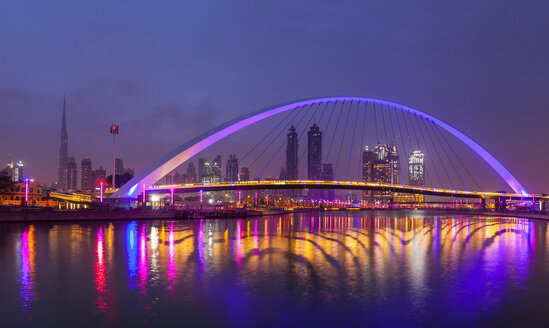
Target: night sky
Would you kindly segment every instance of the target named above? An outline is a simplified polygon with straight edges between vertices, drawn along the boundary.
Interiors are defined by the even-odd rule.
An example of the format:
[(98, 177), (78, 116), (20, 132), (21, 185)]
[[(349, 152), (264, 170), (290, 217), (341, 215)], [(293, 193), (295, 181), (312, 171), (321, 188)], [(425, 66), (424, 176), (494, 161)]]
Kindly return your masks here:
[(549, 118), (549, 1), (363, 1), (318, 1), (4, 1), (0, 14), (0, 163), (7, 163), (11, 158), (25, 161), (26, 174), (49, 184), (56, 179), (57, 172), (63, 90), (67, 92), (69, 151), (76, 157), (79, 168), (81, 159), (87, 157), (111, 170), (112, 142), (107, 126), (113, 121), (119, 123), (118, 153), (127, 166), (141, 169), (193, 136), (239, 115), (283, 102), (315, 96), (348, 95), (387, 99), (422, 110), (449, 123), (474, 139), (504, 164), (530, 192), (549, 192), (547, 123)]

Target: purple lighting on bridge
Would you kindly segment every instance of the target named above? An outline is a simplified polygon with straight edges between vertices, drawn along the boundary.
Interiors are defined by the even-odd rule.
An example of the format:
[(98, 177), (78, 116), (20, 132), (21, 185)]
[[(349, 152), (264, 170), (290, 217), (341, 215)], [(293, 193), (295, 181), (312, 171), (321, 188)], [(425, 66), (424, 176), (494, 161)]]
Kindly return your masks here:
[(516, 193), (527, 195), (527, 191), (510, 173), (500, 162), (474, 141), (456, 129), (434, 117), (412, 108), (391, 102), (372, 98), (354, 97), (328, 97), (310, 99), (284, 104), (256, 111), (233, 120), (219, 126), (183, 144), (161, 158), (133, 178), (116, 192), (112, 197), (133, 197), (132, 187), (137, 183), (152, 185), (164, 176), (201, 151), (230, 135), (250, 125), (277, 114), (297, 108), (323, 102), (366, 101), (383, 105), (395, 107), (428, 120), (443, 128), (464, 143), (488, 163), (506, 182)]

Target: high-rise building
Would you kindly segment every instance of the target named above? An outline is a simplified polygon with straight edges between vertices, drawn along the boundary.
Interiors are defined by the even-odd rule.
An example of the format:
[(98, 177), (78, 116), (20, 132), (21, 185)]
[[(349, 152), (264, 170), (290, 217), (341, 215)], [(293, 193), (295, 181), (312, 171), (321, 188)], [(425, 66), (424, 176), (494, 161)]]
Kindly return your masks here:
[(387, 159), (389, 162), (391, 166), (391, 183), (394, 184), (400, 184), (400, 168), (399, 157), (398, 152), (395, 145), (393, 141), (389, 141), (391, 142), (387, 145)]
[[(374, 164), (379, 161), (377, 153), (369, 149), (366, 145), (362, 155), (362, 182), (374, 182)], [(373, 201), (373, 191), (363, 191), (363, 198), (365, 202), (372, 203)]]
[(292, 125), (289, 130), (287, 137), (286, 160), (286, 175), (285, 180), (298, 180), (298, 136), (295, 127)]
[(198, 161), (198, 181), (202, 183), (203, 179), (206, 175), (206, 163), (207, 163), (206, 159), (202, 158), (199, 158)]
[[(322, 179), (325, 181), (334, 181), (333, 167), (331, 163), (325, 163), (327, 164), (323, 164), (322, 171)], [(323, 200), (332, 201), (334, 200), (335, 196), (334, 190), (332, 189), (326, 189), (328, 190), (323, 190), (321, 191), (321, 195)]]
[(211, 164), (211, 167), (212, 183), (214, 179), (216, 183), (217, 182), (222, 181), (222, 162), (221, 155), (217, 155), (213, 160)]
[(68, 138), (66, 116), (66, 98), (64, 94), (62, 117), (61, 135), (59, 155), (58, 176), (57, 184), (59, 190), (68, 190), (68, 161), (69, 160), (68, 153)]
[(315, 122), (308, 132), (308, 180), (320, 180), (322, 173), (322, 132)]
[(250, 172), (248, 167), (241, 167), (240, 172), (239, 181), (249, 181), (250, 179)]
[(239, 168), (238, 161), (236, 157), (236, 154), (230, 154), (228, 160), (227, 158), (226, 171), (226, 179), (224, 180), (231, 182), (238, 181), (239, 179), (238, 172), (239, 174)]
[(25, 179), (24, 176), (24, 165), (22, 161), (19, 161), (15, 163), (12, 160), (7, 166), (7, 171), (9, 175), (11, 178), (12, 182), (21, 182)]
[[(408, 181), (409, 185), (419, 187), (423, 187), (425, 184), (425, 168), (424, 155), (421, 151), (417, 150), (411, 153), (408, 159)], [(400, 194), (394, 197), (395, 202), (407, 203), (416, 202), (425, 202), (425, 196), (418, 194)]]
[(197, 174), (193, 163), (191, 162), (190, 161), (187, 167), (187, 176), (186, 183), (197, 183)]
[(75, 159), (72, 155), (68, 160), (67, 167), (67, 173), (68, 171), (67, 178), (67, 190), (77, 190), (77, 164)]
[(93, 185), (94, 181), (92, 166), (92, 161), (88, 158), (84, 158), (81, 163), (81, 189), (84, 190), (90, 190), (94, 189), (95, 186)]
[(119, 158), (116, 158), (115, 161), (115, 172), (116, 176), (122, 176), (124, 172), (124, 169), (123, 160)]
[[(374, 161), (373, 168), (373, 182), (388, 184), (399, 184), (400, 178), (400, 170), (398, 153), (393, 142), (391, 142), (387, 145), (383, 144), (379, 144), (374, 148), (374, 152), (377, 156), (377, 160)], [(372, 192), (374, 202), (384, 203), (388, 203), (392, 202), (394, 194), (393, 192), (385, 191)]]
[(425, 168), (424, 155), (421, 151), (417, 150), (413, 151), (408, 160), (408, 172), (409, 184), (412, 186), (424, 187), (425, 183)]
[(96, 188), (99, 184), (99, 182), (104, 182), (106, 185), (106, 170), (101, 166), (100, 165), (98, 169), (94, 171), (95, 182), (93, 188)]

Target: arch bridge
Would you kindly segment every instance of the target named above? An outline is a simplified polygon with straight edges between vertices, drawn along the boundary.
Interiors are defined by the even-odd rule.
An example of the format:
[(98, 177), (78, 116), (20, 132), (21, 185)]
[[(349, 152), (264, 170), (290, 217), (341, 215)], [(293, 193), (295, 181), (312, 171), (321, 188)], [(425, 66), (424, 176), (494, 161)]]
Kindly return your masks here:
[[(137, 174), (110, 197), (136, 198), (141, 191), (143, 187), (154, 192), (160, 192), (175, 188), (179, 192), (195, 192), (201, 190), (261, 189), (300, 189), (304, 188), (317, 189), (340, 189), (379, 190), (430, 195), (449, 196), (472, 198), (499, 197), (503, 195), (516, 198), (531, 197), (522, 185), (498, 160), (473, 140), (452, 126), (430, 115), (416, 109), (389, 101), (372, 98), (340, 96), (305, 99), (282, 104), (258, 110), (220, 125), (182, 144)], [(490, 193), (478, 191), (461, 191), (437, 188), (427, 188), (407, 186), (401, 184), (381, 184), (346, 181), (309, 181), (305, 180), (289, 181), (258, 181), (168, 186), (155, 186), (158, 181), (185, 162), (210, 146), (244, 128), (280, 113), (303, 110), (313, 110), (321, 105), (334, 104), (334, 105), (347, 103), (358, 104), (356, 108), (358, 114), (361, 104), (373, 106), (375, 115), (376, 109), (391, 118), (391, 111), (405, 113), (417, 120), (422, 119), (426, 130), (428, 125), (439, 127), (455, 137), (475, 153), (491, 167), (505, 182), (514, 194)], [(366, 112), (363, 119), (366, 120)], [(387, 130), (385, 136), (387, 140)], [(420, 125), (416, 123), (419, 129)]]

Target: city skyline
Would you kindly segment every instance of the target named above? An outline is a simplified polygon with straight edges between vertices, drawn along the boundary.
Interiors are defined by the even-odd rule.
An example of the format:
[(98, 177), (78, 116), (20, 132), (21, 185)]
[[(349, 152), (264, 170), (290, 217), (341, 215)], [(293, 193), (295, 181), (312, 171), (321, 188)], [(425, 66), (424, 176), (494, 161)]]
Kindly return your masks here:
[(549, 1), (486, 0), (469, 2), (413, 1), (142, 1), (29, 1), (4, 2), (0, 14), (0, 77), (0, 242), (2, 304), (0, 311), (5, 326), (98, 327), (182, 326), (221, 327), (422, 327), (549, 327), (545, 294), (549, 289), (549, 176), (544, 168), (549, 160), (546, 132), (549, 119), (549, 42)]
[[(0, 130), (4, 138), (20, 135), (19, 127), (32, 126), (28, 133), (13, 139), (0, 155), (0, 163), (8, 163), (11, 158), (24, 161), (27, 171), (49, 184), (57, 179), (58, 151), (60, 109), (63, 104), (63, 89), (67, 90), (67, 116), (71, 150), (77, 159), (87, 157), (110, 168), (109, 135), (105, 135), (105, 127), (115, 120), (124, 129), (117, 141), (120, 156), (140, 171), (150, 163), (143, 158), (158, 158), (180, 143), (238, 115), (275, 104), (305, 97), (338, 94), (354, 94), (389, 99), (422, 109), (463, 130), (496, 156), (534, 192), (544, 192), (549, 178), (535, 176), (544, 169), (545, 155), (525, 169), (521, 157), (523, 153), (549, 153), (544, 142), (543, 124), (547, 119), (549, 103), (543, 95), (549, 74), (546, 62), (549, 46), (542, 42), (548, 24), (543, 14), (549, 5), (540, 1), (527, 6), (512, 2), (500, 3), (496, 11), (487, 3), (476, 3), (466, 10), (455, 2), (444, 7), (418, 6), (412, 12), (402, 3), (396, 11), (379, 4), (340, 4), (336, 13), (318, 5), (308, 10), (287, 11), (279, 4), (255, 4), (244, 9), (250, 14), (237, 22), (217, 21), (214, 17), (239, 14), (244, 5), (229, 7), (204, 4), (191, 11), (165, 4), (152, 6), (146, 11), (118, 8), (111, 10), (83, 10), (76, 4), (68, 6), (53, 4), (40, 9), (30, 9), (19, 3), (8, 3), (0, 15), (5, 28), (1, 31), (5, 44), (4, 61), (14, 63), (4, 68), (0, 94), (0, 105), (3, 116)], [(365, 9), (378, 13), (377, 17), (392, 16), (394, 20), (366, 19), (358, 13)], [(158, 16), (175, 19), (174, 26), (150, 24)], [(345, 47), (341, 30), (349, 31), (354, 47)], [(136, 51), (145, 43), (149, 52)], [(39, 46), (47, 55), (34, 50), (33, 45)], [(385, 30), (383, 34), (358, 32)], [(518, 13), (513, 20), (508, 19), (509, 13)], [(285, 31), (298, 29), (299, 33), (289, 34)], [(449, 21), (441, 18), (449, 15), (455, 19)], [(220, 57), (217, 46), (226, 51)], [(491, 47), (477, 47), (489, 43)], [(519, 109), (522, 115), (513, 114)]]

